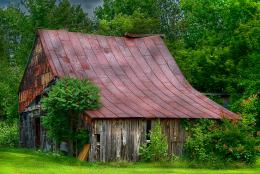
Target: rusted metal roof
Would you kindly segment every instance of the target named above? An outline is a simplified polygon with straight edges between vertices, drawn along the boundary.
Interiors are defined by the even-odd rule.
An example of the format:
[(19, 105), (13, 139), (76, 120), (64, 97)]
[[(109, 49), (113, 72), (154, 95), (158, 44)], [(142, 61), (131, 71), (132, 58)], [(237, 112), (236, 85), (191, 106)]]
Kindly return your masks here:
[(85, 112), (92, 118), (207, 118), (220, 119), (224, 117), (231, 119), (236, 119), (240, 117), (237, 114), (233, 113), (209, 99), (191, 86), (184, 77), (174, 59), (171, 55), (160, 36), (152, 36), (140, 38), (116, 37), (84, 34), (80, 33), (68, 32), (64, 30), (39, 30), (38, 34), (42, 43), (43, 49), (51, 67), (53, 76), (62, 77), (68, 76), (79, 78), (87, 78), (96, 84), (101, 90), (101, 99), (103, 107), (98, 110)]

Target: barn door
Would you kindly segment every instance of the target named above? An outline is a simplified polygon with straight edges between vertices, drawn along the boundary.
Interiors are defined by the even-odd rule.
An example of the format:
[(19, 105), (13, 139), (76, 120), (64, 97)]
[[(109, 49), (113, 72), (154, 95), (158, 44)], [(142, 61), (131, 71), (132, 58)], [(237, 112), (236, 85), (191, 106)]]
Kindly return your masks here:
[(36, 148), (40, 148), (41, 142), (41, 128), (40, 121), (40, 117), (36, 117), (35, 120), (35, 146)]

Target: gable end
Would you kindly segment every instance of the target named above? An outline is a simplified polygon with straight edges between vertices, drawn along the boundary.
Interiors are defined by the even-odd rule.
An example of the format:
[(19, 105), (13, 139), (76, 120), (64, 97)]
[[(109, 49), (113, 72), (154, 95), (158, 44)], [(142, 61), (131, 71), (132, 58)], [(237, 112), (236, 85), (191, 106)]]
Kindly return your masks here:
[(51, 68), (47, 59), (44, 53), (43, 48), (41, 42), (42, 41), (38, 38), (36, 41), (28, 64), (19, 88), (19, 112), (22, 112), (26, 107), (30, 105), (35, 98), (43, 92), (43, 91), (54, 78), (54, 76), (52, 72), (51, 73)]

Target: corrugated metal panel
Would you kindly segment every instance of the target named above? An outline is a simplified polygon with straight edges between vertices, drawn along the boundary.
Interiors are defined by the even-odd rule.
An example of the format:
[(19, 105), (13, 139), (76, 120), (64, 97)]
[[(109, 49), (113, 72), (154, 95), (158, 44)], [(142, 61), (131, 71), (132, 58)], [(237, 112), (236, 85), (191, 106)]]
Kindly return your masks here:
[(68, 32), (64, 30), (39, 30), (39, 35), (42, 42), (44, 51), (46, 54), (50, 65), (53, 70), (59, 77), (63, 77), (67, 76), (81, 78), (88, 78), (101, 88), (101, 92), (102, 108), (96, 111), (85, 111), (91, 118), (188, 118), (211, 118), (218, 119), (225, 117), (232, 119), (240, 118), (239, 116), (229, 111), (221, 106), (210, 100), (192, 87), (186, 80), (182, 74), (178, 66), (163, 42), (160, 36), (152, 36), (141, 38), (135, 38), (115, 37), (85, 34)]

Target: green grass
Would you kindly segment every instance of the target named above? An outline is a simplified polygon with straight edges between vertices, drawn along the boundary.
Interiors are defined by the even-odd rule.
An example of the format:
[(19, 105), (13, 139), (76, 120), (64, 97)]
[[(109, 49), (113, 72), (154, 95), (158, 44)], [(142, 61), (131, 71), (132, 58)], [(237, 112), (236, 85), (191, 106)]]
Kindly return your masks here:
[(163, 166), (158, 164), (152, 163), (135, 163), (137, 164), (129, 163), (117, 163), (103, 164), (83, 162), (71, 158), (50, 154), (21, 149), (0, 149), (0, 174), (75, 174), (140, 174), (173, 174), (177, 173), (184, 174), (217, 174), (221, 173), (226, 174), (242, 174), (246, 173), (251, 174), (260, 174), (260, 158), (257, 162), (256, 166), (251, 168), (231, 169), (220, 170), (206, 169), (196, 169), (186, 168), (184, 164), (175, 164), (171, 166)]

